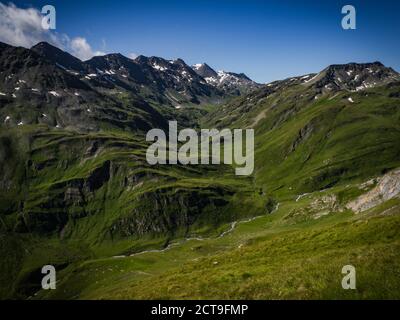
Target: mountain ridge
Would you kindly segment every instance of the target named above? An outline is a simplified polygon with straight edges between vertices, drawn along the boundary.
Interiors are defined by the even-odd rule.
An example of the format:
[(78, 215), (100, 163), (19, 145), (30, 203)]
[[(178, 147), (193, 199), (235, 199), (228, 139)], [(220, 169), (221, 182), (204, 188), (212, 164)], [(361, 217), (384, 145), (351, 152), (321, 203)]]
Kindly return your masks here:
[[(167, 60), (160, 57), (152, 56), (148, 57), (141, 55), (133, 59), (128, 58), (119, 53), (113, 53), (100, 56), (96, 56), (86, 61), (82, 61), (68, 53), (61, 50), (45, 42), (42, 42), (30, 48), (47, 59), (56, 63), (61, 67), (82, 73), (93, 75), (97, 74), (97, 67), (101, 67), (110, 71), (110, 65), (106, 64), (111, 58), (114, 62), (118, 60), (131, 60), (142, 68), (145, 67), (152, 67), (158, 72), (159, 76), (154, 79), (154, 74), (151, 69), (147, 69), (147, 77), (153, 81), (157, 81), (161, 83), (165, 79), (169, 85), (175, 86), (178, 91), (191, 91), (186, 95), (186, 100), (192, 103), (200, 103), (199, 97), (221, 96), (225, 94), (240, 95), (244, 89), (249, 90), (256, 87), (256, 84), (243, 74), (227, 73), (231, 78), (231, 83), (226, 79), (223, 81), (225, 86), (229, 84), (229, 90), (212, 82), (208, 82), (191, 67), (186, 64), (183, 59)], [(133, 80), (142, 80), (145, 76), (143, 72), (138, 79), (133, 76)], [(175, 99), (167, 98), (174, 104), (176, 104)], [(171, 77), (165, 77), (165, 73), (171, 73)], [(193, 86), (187, 85), (187, 82), (194, 82)], [(243, 82), (235, 84), (239, 78)], [(180, 85), (176, 82), (186, 83), (186, 85)], [(163, 84), (164, 89), (169, 86)], [(97, 64), (101, 61), (101, 66)], [(136, 70), (136, 76), (139, 72)], [(161, 75), (164, 71), (164, 77)], [(129, 65), (134, 68), (132, 64)]]
[(216, 71), (209, 66), (205, 62), (201, 64), (196, 64), (192, 66), (193, 70), (198, 74), (204, 78), (207, 83), (216, 87), (228, 93), (234, 94), (239, 96), (261, 87), (262, 85), (257, 83), (251, 79), (243, 73), (237, 73), (224, 71), (222, 70)]
[[(68, 69), (78, 62), (54, 49), (39, 48), (35, 51), (0, 44), (0, 225), (0, 298), (91, 298), (124, 296), (179, 297), (183, 287), (186, 297), (263, 297), (269, 295), (283, 262), (299, 271), (306, 260), (318, 258), (314, 268), (322, 274), (330, 274), (347, 262), (337, 255), (338, 242), (355, 257), (359, 255), (359, 243), (371, 249), (371, 239), (376, 250), (384, 255), (378, 256), (379, 266), (395, 260), (386, 255), (380, 244), (392, 249), (399, 233), (385, 212), (398, 210), (397, 197), (359, 217), (345, 206), (375, 184), (361, 184), (400, 166), (400, 83), (397, 73), (379, 64), (327, 67), (319, 73), (300, 76), (274, 82), (228, 99), (223, 91), (210, 85), (183, 61), (141, 56), (135, 61), (116, 53), (82, 62), (83, 71)], [(149, 165), (146, 159), (146, 132), (153, 128), (166, 129), (169, 119), (189, 128), (253, 128), (255, 135), (255, 170), (251, 177), (236, 177), (232, 165), (184, 166)], [(61, 291), (43, 292), (37, 279), (42, 266), (48, 264), (58, 267)], [(302, 298), (304, 283), (313, 283), (307, 275), (299, 274), (297, 286), (285, 285), (290, 297)], [(314, 296), (329, 292), (321, 288), (321, 283), (339, 283), (337, 279), (323, 278), (314, 289)], [(201, 285), (193, 290), (186, 290), (195, 269)], [(265, 267), (275, 260), (277, 272), (260, 270), (260, 257)], [(337, 261), (326, 264), (326, 247)], [(126, 283), (141, 289), (125, 292), (120, 292)], [(219, 274), (217, 278), (204, 278), (204, 270)], [(278, 286), (273, 296), (280, 299), (282, 287)], [(296, 235), (288, 247), (288, 231)], [(293, 265), (292, 253), (299, 258)], [(233, 76), (220, 72), (221, 78)], [(285, 255), (291, 256), (290, 260), (281, 260)], [(244, 255), (252, 252), (253, 260)], [(249, 260), (254, 265), (249, 272)], [(154, 291), (154, 285), (164, 291)], [(373, 214), (381, 216), (370, 220)]]

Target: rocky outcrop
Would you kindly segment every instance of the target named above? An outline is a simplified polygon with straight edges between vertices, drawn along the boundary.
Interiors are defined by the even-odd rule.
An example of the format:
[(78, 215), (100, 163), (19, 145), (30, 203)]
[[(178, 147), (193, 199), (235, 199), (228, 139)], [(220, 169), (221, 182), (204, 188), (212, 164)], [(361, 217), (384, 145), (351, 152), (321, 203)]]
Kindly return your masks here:
[[(316, 198), (306, 206), (303, 206), (292, 209), (289, 213), (285, 218), (286, 220), (295, 218), (298, 221), (311, 218), (315, 220), (319, 219), (332, 213), (342, 211), (342, 208), (339, 203), (337, 196), (334, 194), (327, 194)], [(310, 194), (305, 194), (298, 196), (296, 202), (305, 196)]]
[(347, 204), (347, 208), (352, 210), (357, 213), (363, 212), (393, 198), (400, 196), (400, 169), (397, 169), (383, 176), (382, 178), (378, 179), (378, 184), (371, 190), (365, 194), (360, 196), (355, 200)]
[(136, 199), (137, 205), (135, 209), (126, 216), (116, 221), (111, 229), (112, 237), (139, 237), (148, 234), (156, 235), (165, 234), (173, 234), (176, 230), (183, 229), (187, 230), (196, 223), (205, 225), (211, 221), (215, 224), (221, 223), (226, 217), (223, 215), (214, 215), (210, 217), (209, 213), (215, 211), (219, 212), (228, 204), (233, 192), (217, 187), (210, 186), (206, 188), (178, 188), (174, 187), (163, 189), (154, 190), (150, 192), (144, 193)]

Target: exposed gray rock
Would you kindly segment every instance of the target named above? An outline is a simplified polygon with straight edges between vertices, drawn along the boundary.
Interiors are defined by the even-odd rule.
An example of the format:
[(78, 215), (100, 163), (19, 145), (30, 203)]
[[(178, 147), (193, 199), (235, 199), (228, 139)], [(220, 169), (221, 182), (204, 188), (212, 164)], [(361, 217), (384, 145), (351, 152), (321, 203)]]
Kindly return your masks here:
[(347, 208), (352, 210), (357, 213), (363, 212), (393, 198), (400, 196), (400, 169), (397, 169), (383, 176), (382, 178), (378, 179), (378, 182), (377, 186), (365, 194), (360, 196), (355, 200), (347, 204)]

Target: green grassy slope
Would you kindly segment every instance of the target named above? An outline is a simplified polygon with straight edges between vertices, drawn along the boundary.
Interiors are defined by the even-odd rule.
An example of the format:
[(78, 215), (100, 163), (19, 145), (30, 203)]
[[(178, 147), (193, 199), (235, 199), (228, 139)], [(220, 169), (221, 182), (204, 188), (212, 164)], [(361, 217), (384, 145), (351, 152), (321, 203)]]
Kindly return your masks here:
[[(214, 110), (200, 120), (199, 127), (256, 128), (255, 173), (252, 177), (241, 178), (234, 175), (233, 168), (226, 166), (149, 166), (145, 160), (146, 143), (140, 134), (109, 128), (93, 133), (82, 133), (48, 128), (44, 125), (24, 126), (0, 131), (1, 154), (0, 235), (0, 256), (5, 257), (0, 265), (0, 298), (106, 298), (386, 298), (399, 297), (399, 201), (393, 200), (358, 216), (345, 209), (345, 204), (365, 191), (358, 184), (400, 166), (400, 84), (395, 83), (355, 93), (345, 91), (316, 97), (313, 89), (298, 84), (276, 91), (262, 89)], [(53, 263), (58, 268), (58, 289), (53, 292), (39, 292), (40, 266)], [(357, 291), (345, 291), (340, 288), (341, 268), (344, 264), (354, 264), (358, 271), (360, 286)], [(195, 122), (206, 110), (199, 110), (191, 120), (189, 108), (181, 115), (182, 121)], [(256, 216), (260, 217), (248, 222), (243, 221)], [(299, 194), (311, 193), (300, 199)], [(231, 221), (242, 221), (232, 226)]]
[(400, 116), (399, 99), (400, 84), (396, 83), (357, 92), (341, 91), (316, 97), (316, 93), (310, 88), (301, 85), (293, 85), (277, 91), (261, 91), (237, 100), (233, 103), (209, 115), (204, 125), (235, 128), (251, 127), (255, 129), (256, 144), (255, 161), (256, 170), (255, 174), (256, 184), (263, 188), (265, 192), (284, 195), (297, 194), (319, 190), (350, 181), (355, 179), (359, 181), (367, 177), (384, 173), (400, 165)]
[[(203, 240), (177, 241), (175, 246), (165, 252), (150, 252), (134, 256), (94, 259), (81, 263), (73, 264), (59, 274), (59, 290), (40, 293), (34, 298), (41, 299), (211, 299), (360, 299), (398, 298), (400, 294), (398, 275), (400, 271), (399, 247), (400, 243), (400, 200), (395, 200), (357, 216), (348, 211), (332, 211), (326, 216), (317, 219), (306, 209), (317, 199), (324, 195), (340, 193), (340, 188), (310, 195), (298, 202), (289, 201), (281, 203), (278, 211), (273, 214), (238, 224), (235, 229), (221, 237), (213, 237)], [(341, 288), (342, 266), (352, 264), (357, 270), (357, 290), (346, 291)], [(293, 212), (303, 215), (301, 220), (293, 216)]]
[[(36, 281), (38, 271), (45, 261), (64, 266), (74, 261), (95, 257), (106, 257), (112, 255), (129, 254), (149, 248), (162, 248), (176, 237), (204, 235), (217, 232), (220, 224), (268, 211), (266, 205), (271, 199), (255, 192), (250, 178), (236, 178), (231, 167), (201, 166), (196, 167), (174, 166), (149, 166), (144, 158), (147, 145), (142, 136), (118, 131), (103, 131), (95, 133), (80, 133), (51, 129), (44, 126), (26, 126), (1, 132), (1, 141), (7, 149), (3, 158), (3, 178), (2, 183), (5, 187), (0, 196), (2, 206), (0, 231), (2, 236), (1, 256), (7, 257), (2, 261), (1, 269), (5, 270), (0, 280), (4, 285), (3, 297), (30, 295), (36, 288), (25, 289)], [(240, 207), (245, 204), (250, 208), (243, 213)], [(10, 276), (8, 269), (14, 270)]]

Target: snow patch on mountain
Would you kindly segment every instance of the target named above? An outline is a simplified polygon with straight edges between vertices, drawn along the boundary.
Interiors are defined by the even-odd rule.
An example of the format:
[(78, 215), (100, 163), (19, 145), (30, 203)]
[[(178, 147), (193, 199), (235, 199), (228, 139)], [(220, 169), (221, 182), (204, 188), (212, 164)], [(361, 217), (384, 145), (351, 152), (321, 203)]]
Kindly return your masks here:
[(192, 68), (197, 74), (204, 78), (205, 82), (208, 84), (223, 90), (226, 91), (232, 91), (237, 90), (241, 91), (256, 88), (260, 85), (249, 79), (244, 73), (238, 74), (221, 70), (217, 72), (210, 67), (206, 63), (192, 65)]

